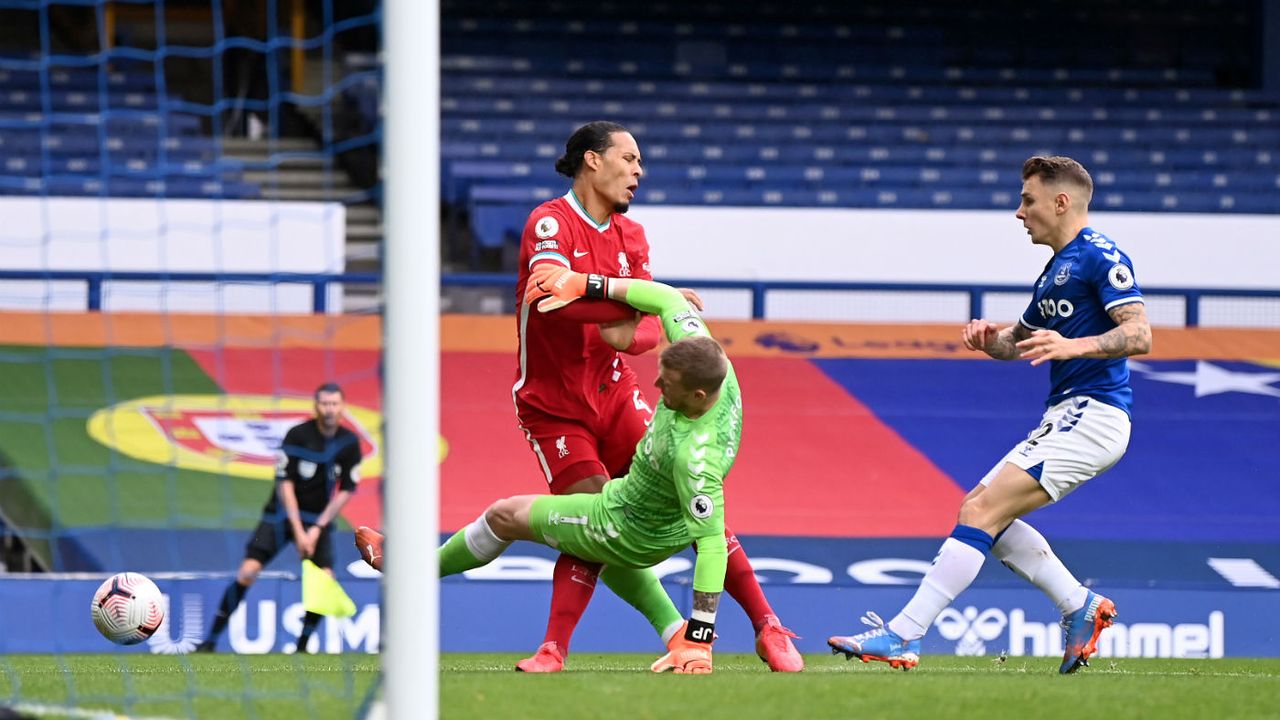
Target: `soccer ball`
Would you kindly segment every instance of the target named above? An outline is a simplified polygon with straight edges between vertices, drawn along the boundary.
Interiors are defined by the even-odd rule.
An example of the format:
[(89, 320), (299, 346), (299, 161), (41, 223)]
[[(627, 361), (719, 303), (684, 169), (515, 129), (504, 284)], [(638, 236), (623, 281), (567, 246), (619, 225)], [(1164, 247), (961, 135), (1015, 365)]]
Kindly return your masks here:
[(158, 587), (148, 578), (138, 573), (124, 572), (109, 577), (97, 590), (92, 600), (92, 619), (98, 630), (108, 639), (117, 644), (130, 645), (139, 643), (151, 637), (161, 625), (165, 614), (163, 597)]

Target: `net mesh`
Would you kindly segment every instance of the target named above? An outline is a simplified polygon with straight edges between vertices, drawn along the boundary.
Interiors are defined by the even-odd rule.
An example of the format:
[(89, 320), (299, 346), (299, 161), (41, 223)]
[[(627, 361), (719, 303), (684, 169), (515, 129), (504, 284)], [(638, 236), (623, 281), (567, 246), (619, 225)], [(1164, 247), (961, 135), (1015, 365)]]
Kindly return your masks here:
[[(376, 684), (380, 629), (378, 584), (362, 572), (349, 536), (352, 524), (380, 524), (380, 332), (377, 315), (351, 311), (377, 307), (377, 296), (348, 281), (376, 267), (379, 228), (375, 169), (379, 137), (376, 3), (292, 2), (64, 2), (0, 0), (0, 331), (0, 594), (0, 703), (36, 714), (122, 712), (147, 716), (264, 717), (299, 711), (322, 717), (353, 717)], [(249, 591), (210, 655), (189, 654), (205, 636), (271, 492), (276, 451), (287, 428), (310, 417), (315, 388), (331, 380), (346, 390), (346, 423), (362, 438), (364, 481), (333, 527), (334, 571), (357, 606), (354, 617), (324, 619), (309, 649), (334, 660), (292, 654), (303, 624), (299, 557), (286, 546)], [(102, 638), (90, 620), (90, 600), (104, 578), (121, 571), (141, 572), (161, 587), (168, 610), (165, 622), (148, 641), (125, 648)]]

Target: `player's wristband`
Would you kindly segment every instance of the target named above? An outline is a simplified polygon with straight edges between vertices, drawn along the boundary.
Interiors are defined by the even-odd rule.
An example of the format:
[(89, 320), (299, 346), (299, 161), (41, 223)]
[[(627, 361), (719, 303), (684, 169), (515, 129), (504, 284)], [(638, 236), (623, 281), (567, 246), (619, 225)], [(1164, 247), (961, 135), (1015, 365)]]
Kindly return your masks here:
[(584, 296), (587, 298), (602, 299), (607, 299), (608, 281), (608, 277), (600, 274), (588, 274), (587, 276)]
[(708, 622), (691, 617), (687, 624), (685, 635), (685, 639), (694, 642), (709, 644), (714, 640), (714, 622)]

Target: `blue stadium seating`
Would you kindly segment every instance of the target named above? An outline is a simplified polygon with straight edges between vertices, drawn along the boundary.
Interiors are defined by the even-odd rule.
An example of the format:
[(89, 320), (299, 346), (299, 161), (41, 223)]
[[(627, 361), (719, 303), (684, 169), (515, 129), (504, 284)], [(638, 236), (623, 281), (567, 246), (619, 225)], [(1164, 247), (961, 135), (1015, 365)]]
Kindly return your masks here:
[(243, 164), (220, 157), (217, 140), (206, 135), (200, 115), (174, 110), (182, 104), (156, 94), (154, 71), (116, 70), (100, 73), (96, 67), (54, 68), (41, 75), (38, 60), (0, 56), (0, 137), (0, 194), (260, 198), (260, 187), (242, 180)]
[[(518, 231), (525, 213), (515, 212), (504, 226), (499, 204), (544, 199), (567, 184), (550, 169), (572, 127), (600, 117), (625, 122), (640, 142), (647, 169), (638, 194), (640, 203), (1010, 209), (1016, 205), (1021, 161), (1033, 154), (1070, 154), (1083, 160), (1097, 176), (1099, 207), (1128, 210), (1195, 212), (1279, 212), (1277, 103), (1257, 91), (1218, 85), (1222, 62), (1239, 62), (1232, 41), (1250, 28), (1245, 4), (1228, 0), (1215, 9), (1191, 0), (1165, 0), (1158, 9), (1107, 2), (1020, 4), (1012, 14), (1008, 4), (857, 3), (783, 8), (769, 3), (739, 3), (731, 20), (720, 6), (654, 4), (615, 9), (585, 0), (562, 0), (552, 12), (505, 4), (480, 18), (446, 13), (443, 87), (445, 184), (453, 199), (472, 208), (479, 242), (492, 245)], [(1038, 17), (1066, 36), (1087, 37), (1089, 42), (1046, 43), (1025, 33)]]
[[(1005, 208), (1016, 202), (1020, 163), (1032, 153), (1070, 154), (1083, 160), (1097, 176), (1099, 207), (1182, 212), (1279, 212), (1280, 107), (1259, 91), (1219, 84), (1219, 70), (1248, 24), (1246, 3), (1227, 0), (1212, 8), (1194, 0), (1164, 0), (1158, 8), (1124, 6), (1123, 19), (1109, 14), (1120, 2), (1072, 3), (1054, 0), (1008, 12), (1009, 4), (849, 3), (788, 7), (745, 1), (729, 19), (718, 5), (639, 4), (622, 10), (586, 0), (562, 0), (551, 7), (503, 3), (482, 15), (469, 5), (447, 6), (443, 20), (442, 97), (442, 192), (446, 201), (469, 211), (480, 244), (500, 245), (520, 223), (531, 202), (560, 193), (567, 183), (551, 167), (569, 133), (584, 121), (605, 117), (623, 122), (636, 133), (648, 168), (639, 193), (641, 202), (861, 207)], [(56, 68), (42, 75), (35, 59), (19, 57), (0, 69), (0, 192), (31, 192), (34, 184), (96, 194), (103, 192), (198, 192), (215, 188), (255, 196), (258, 190), (242, 182), (244, 166), (220, 159), (217, 141), (204, 136), (200, 115), (156, 92), (154, 69)], [(377, 65), (362, 57), (339, 89), (345, 107), (373, 128), (379, 108)], [(1026, 36), (1033, 18), (1050, 19), (1065, 37), (1088, 28), (1089, 42), (1047, 43)], [(505, 204), (523, 208), (514, 220), (506, 219)], [(1141, 43), (1125, 33), (1141, 26)]]

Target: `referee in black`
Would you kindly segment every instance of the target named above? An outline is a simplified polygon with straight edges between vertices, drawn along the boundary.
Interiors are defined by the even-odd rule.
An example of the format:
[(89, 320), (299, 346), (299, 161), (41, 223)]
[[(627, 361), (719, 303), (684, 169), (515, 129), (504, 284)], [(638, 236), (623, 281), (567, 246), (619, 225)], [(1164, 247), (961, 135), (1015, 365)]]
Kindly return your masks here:
[[(315, 417), (291, 428), (286, 434), (278, 453), (274, 490), (264, 508), (262, 519), (250, 539), (235, 581), (227, 587), (207, 637), (196, 648), (196, 652), (213, 652), (229, 618), (266, 565), (290, 542), (294, 543), (301, 559), (309, 559), (332, 575), (333, 559), (329, 528), (355, 490), (359, 480), (357, 468), (362, 459), (358, 435), (340, 424), (344, 410), (344, 392), (335, 382), (322, 384), (315, 392)], [(322, 616), (307, 611), (297, 644), (298, 652), (303, 652)]]

